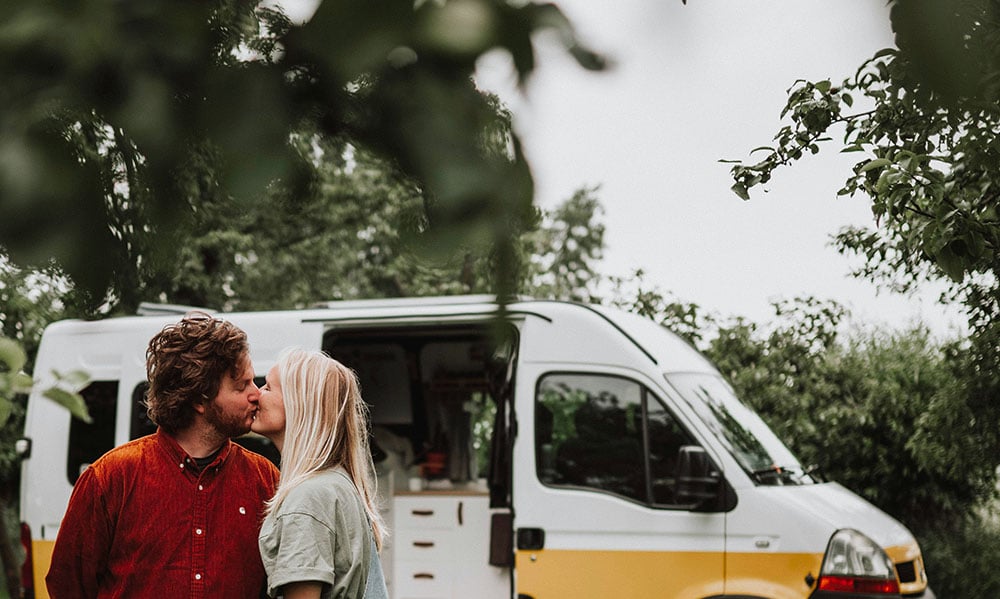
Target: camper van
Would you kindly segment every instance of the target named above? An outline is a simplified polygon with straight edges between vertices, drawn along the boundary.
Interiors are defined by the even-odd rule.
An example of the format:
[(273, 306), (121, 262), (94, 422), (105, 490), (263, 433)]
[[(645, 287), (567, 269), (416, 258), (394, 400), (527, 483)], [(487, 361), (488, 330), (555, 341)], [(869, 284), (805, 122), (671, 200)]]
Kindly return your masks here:
[[(811, 474), (731, 388), (713, 365), (683, 340), (650, 320), (610, 307), (528, 299), (500, 305), (487, 296), (336, 302), (306, 310), (219, 314), (248, 332), (255, 374), (262, 378), (286, 346), (320, 349), (357, 371), (370, 412), (380, 502), (391, 533), (382, 555), (390, 595), (396, 599), (677, 599), (932, 598), (918, 543), (904, 526), (843, 487)], [(30, 397), (26, 419), (21, 493), (22, 535), (28, 556), (24, 582), (35, 597), (46, 597), (44, 578), (73, 484), (84, 469), (107, 450), (154, 430), (140, 403), (146, 389), (144, 353), (150, 337), (182, 314), (169, 312), (91, 322), (62, 321), (45, 330), (36, 362), (37, 388), (45, 388), (53, 371), (85, 370), (91, 381), (82, 392), (94, 421), (88, 424), (37, 394)], [(273, 448), (258, 437), (239, 441), (275, 459)]]

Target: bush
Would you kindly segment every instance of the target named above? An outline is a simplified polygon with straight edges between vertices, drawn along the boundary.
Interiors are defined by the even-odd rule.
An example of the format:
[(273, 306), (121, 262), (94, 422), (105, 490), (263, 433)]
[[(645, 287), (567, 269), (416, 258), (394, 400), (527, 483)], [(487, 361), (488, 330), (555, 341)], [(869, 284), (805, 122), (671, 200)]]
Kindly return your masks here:
[(1000, 562), (1000, 519), (996, 513), (984, 515), (973, 515), (961, 522), (956, 526), (944, 526), (933, 524), (924, 529), (914, 531), (919, 538), (931, 586), (939, 598), (975, 598), (1000, 597), (1000, 577), (995, 566)]

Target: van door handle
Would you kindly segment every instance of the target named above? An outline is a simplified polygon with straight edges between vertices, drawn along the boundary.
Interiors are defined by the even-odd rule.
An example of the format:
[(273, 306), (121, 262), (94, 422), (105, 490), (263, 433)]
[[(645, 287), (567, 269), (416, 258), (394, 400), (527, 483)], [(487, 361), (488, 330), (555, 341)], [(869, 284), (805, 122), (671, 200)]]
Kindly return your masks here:
[(544, 541), (545, 537), (544, 530), (540, 528), (517, 528), (517, 548), (520, 550), (540, 550), (544, 548)]

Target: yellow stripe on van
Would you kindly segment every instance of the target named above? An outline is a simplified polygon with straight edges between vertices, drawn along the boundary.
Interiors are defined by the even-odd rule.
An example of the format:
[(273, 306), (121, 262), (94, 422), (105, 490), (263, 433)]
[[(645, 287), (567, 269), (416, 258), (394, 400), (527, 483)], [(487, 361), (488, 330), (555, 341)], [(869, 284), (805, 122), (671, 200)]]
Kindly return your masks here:
[(32, 540), (33, 579), (34, 585), (35, 599), (48, 599), (49, 597), (45, 583), (45, 576), (47, 573), (50, 565), (55, 542), (51, 540)]
[(715, 595), (723, 593), (721, 554), (716, 553), (694, 552), (624, 551), (600, 551), (546, 549), (537, 551), (518, 551), (516, 555), (517, 591), (537, 599), (605, 599), (612, 597), (680, 599)]
[(723, 594), (763, 594), (774, 599), (802, 599), (810, 595), (811, 589), (805, 582), (808, 574), (818, 577), (823, 556), (819, 554), (777, 553), (729, 554), (727, 564), (729, 581), (724, 589), (722, 557), (719, 553), (694, 552), (546, 550), (520, 551), (516, 554), (517, 592), (529, 595), (535, 599), (606, 599), (610, 597), (673, 599), (688, 599)]
[(809, 596), (812, 588), (806, 581), (810, 575), (814, 585), (819, 576), (824, 554), (792, 553), (774, 553), (731, 553), (727, 555), (727, 576), (726, 593), (733, 595), (761, 595), (778, 599), (804, 598)]

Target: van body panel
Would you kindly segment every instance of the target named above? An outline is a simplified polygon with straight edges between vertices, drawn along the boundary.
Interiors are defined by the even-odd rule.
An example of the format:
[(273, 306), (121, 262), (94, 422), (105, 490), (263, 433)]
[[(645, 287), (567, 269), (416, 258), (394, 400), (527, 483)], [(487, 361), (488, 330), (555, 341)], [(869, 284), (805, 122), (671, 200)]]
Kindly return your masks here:
[(769, 533), (776, 538), (774, 542), (782, 551), (823, 553), (830, 538), (838, 529), (851, 528), (863, 533), (884, 548), (912, 542), (914, 538), (901, 524), (880, 510), (837, 483), (829, 482), (820, 484), (796, 486), (763, 486), (740, 492), (740, 500), (728, 531), (732, 549), (739, 550), (739, 539), (753, 539)]
[(666, 328), (638, 315), (601, 306), (594, 306), (593, 309), (606, 317), (652, 356), (660, 372), (693, 372), (716, 373), (717, 369), (686, 341)]
[(811, 586), (807, 579), (810, 574), (814, 577), (818, 576), (823, 558), (822, 552), (816, 554), (772, 551), (762, 551), (748, 552), (730, 551), (727, 546), (726, 559), (726, 595), (735, 597), (746, 596), (763, 596), (773, 599), (792, 599), (808, 596)]
[(521, 334), (520, 363), (559, 363), (592, 364), (626, 367), (633, 367), (638, 362), (650, 362), (649, 358), (639, 346), (625, 338), (613, 324), (596, 311), (584, 310), (573, 304), (539, 302), (533, 308), (541, 312), (543, 307), (545, 318), (526, 317)]

